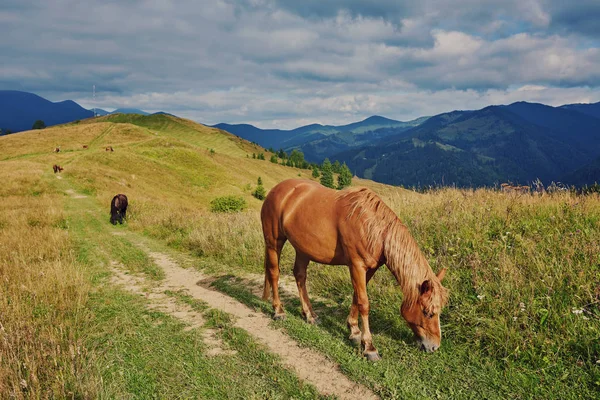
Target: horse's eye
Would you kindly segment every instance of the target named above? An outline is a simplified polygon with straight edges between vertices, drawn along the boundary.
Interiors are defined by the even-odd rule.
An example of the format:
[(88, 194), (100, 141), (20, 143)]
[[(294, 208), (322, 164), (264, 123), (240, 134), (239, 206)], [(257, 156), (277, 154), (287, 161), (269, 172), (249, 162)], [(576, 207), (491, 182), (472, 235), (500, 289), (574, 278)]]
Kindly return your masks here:
[(425, 310), (423, 310), (423, 314), (426, 318), (430, 319), (433, 318), (434, 314), (433, 312), (429, 312)]

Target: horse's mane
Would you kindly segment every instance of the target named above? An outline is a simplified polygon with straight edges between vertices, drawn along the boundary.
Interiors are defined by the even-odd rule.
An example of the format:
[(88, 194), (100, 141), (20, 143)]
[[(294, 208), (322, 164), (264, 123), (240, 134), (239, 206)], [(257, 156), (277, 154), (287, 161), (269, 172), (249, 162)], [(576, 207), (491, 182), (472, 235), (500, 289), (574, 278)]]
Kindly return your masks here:
[(338, 198), (347, 201), (349, 208), (348, 219), (357, 218), (364, 227), (364, 231), (369, 249), (372, 250), (383, 241), (383, 249), (387, 267), (393, 274), (400, 285), (404, 295), (404, 302), (406, 306), (411, 306), (418, 300), (420, 293), (420, 285), (426, 280), (433, 282), (434, 292), (433, 298), (440, 301), (432, 301), (432, 307), (437, 308), (434, 312), (439, 312), (439, 308), (447, 301), (447, 290), (442, 287), (441, 283), (431, 268), (408, 229), (388, 206), (372, 191), (367, 188), (351, 188), (339, 192)]

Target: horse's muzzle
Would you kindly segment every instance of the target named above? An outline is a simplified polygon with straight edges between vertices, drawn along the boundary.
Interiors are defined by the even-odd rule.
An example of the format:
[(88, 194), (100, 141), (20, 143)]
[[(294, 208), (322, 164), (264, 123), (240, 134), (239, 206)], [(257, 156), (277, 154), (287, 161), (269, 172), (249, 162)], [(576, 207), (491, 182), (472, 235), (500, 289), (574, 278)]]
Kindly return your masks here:
[(439, 349), (440, 345), (439, 344), (435, 344), (428, 341), (419, 341), (419, 347), (422, 351), (429, 352), (433, 352)]

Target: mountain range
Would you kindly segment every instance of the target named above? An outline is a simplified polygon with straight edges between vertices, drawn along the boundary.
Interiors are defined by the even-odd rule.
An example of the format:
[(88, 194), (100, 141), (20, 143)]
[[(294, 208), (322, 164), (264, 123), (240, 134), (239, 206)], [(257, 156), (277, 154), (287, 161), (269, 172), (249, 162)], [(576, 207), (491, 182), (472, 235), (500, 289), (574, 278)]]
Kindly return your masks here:
[[(502, 182), (529, 183), (537, 179), (545, 183), (560, 181), (567, 184), (582, 185), (600, 182), (600, 103), (588, 104), (569, 104), (557, 107), (534, 103), (519, 102), (508, 105), (489, 106), (479, 110), (454, 111), (404, 122), (375, 115), (361, 121), (339, 126), (312, 124), (289, 130), (263, 129), (247, 124), (218, 124), (213, 126), (268, 148), (302, 151), (308, 161), (320, 163), (326, 158), (346, 163), (356, 175), (389, 184), (411, 186), (450, 185), (473, 187), (494, 185)], [(0, 91), (0, 130), (16, 132), (30, 129), (38, 118), (48, 126), (92, 117), (95, 111), (97, 115), (120, 113), (149, 114), (139, 109), (120, 108), (110, 113), (101, 109), (87, 110), (70, 100), (54, 103), (32, 93), (13, 91)]]
[(234, 125), (221, 123), (213, 126), (259, 144), (264, 147), (276, 149), (282, 148), (288, 150), (298, 148), (304, 153), (307, 160), (319, 162), (332, 154), (370, 143), (374, 140), (383, 138), (390, 134), (396, 133), (417, 126), (427, 120), (427, 116), (406, 122), (398, 121), (379, 116), (371, 116), (365, 120), (345, 125), (336, 126), (330, 125), (313, 124), (304, 126), (291, 130), (269, 129), (265, 130), (246, 124), (240, 124)]
[(504, 182), (529, 183), (538, 179), (546, 183), (554, 181), (577, 185), (592, 184), (600, 179), (600, 104), (571, 104), (555, 107), (534, 103), (518, 102), (504, 106), (490, 106), (479, 110), (455, 111), (405, 122), (375, 116), (356, 123), (340, 126), (309, 125), (291, 130), (263, 130), (250, 125), (235, 125), (219, 124), (215, 126), (267, 147), (302, 150), (309, 161), (320, 162), (326, 157), (346, 163), (356, 175), (385, 183), (409, 186), (454, 185), (465, 187), (489, 186)]
[(47, 126), (70, 122), (75, 120), (89, 118), (93, 116), (93, 112), (85, 109), (73, 101), (69, 100), (54, 103), (32, 93), (18, 91), (2, 90), (0, 93), (0, 128), (4, 131), (9, 130), (13, 132), (28, 130), (32, 128), (33, 123), (37, 120), (43, 120)]
[(100, 109), (87, 110), (72, 100), (68, 100), (59, 102), (52, 102), (35, 94), (27, 92), (8, 90), (0, 90), (0, 129), (4, 132), (8, 131), (13, 132), (25, 131), (31, 129), (36, 120), (42, 120), (48, 126), (60, 124), (93, 117), (95, 113), (99, 116), (116, 113), (150, 115), (147, 112), (133, 108), (119, 108), (111, 112)]

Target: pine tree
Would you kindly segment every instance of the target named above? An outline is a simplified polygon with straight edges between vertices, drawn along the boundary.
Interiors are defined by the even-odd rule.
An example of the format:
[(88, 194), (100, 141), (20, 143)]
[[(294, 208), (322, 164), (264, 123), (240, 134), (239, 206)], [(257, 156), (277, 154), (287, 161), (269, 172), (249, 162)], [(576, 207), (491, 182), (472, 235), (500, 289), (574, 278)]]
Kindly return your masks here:
[(322, 174), (320, 181), (321, 184), (326, 187), (330, 188), (334, 188), (334, 183), (333, 176), (332, 167), (331, 163), (327, 157), (323, 162), (321, 170)]
[(275, 164), (279, 163), (278, 162), (278, 159), (276, 154), (273, 154), (270, 159), (270, 163), (271, 162)]
[(291, 153), (289, 157), (292, 166), (299, 168), (301, 168), (305, 160), (304, 159), (304, 155), (301, 151), (294, 149)]
[(254, 197), (260, 200), (264, 200), (266, 196), (266, 191), (264, 187), (263, 186), (261, 177), (258, 177), (257, 184), (257, 186), (255, 190), (252, 194)]
[(332, 168), (333, 172), (339, 174), (341, 171), (341, 166), (339, 161), (337, 160), (333, 163)]
[(313, 167), (312, 173), (312, 177), (314, 178), (318, 178), (320, 175), (318, 168), (315, 164)]
[(338, 189), (340, 190), (351, 185), (352, 178), (352, 174), (350, 170), (347, 166), (344, 162), (340, 169), (340, 172), (338, 178)]

